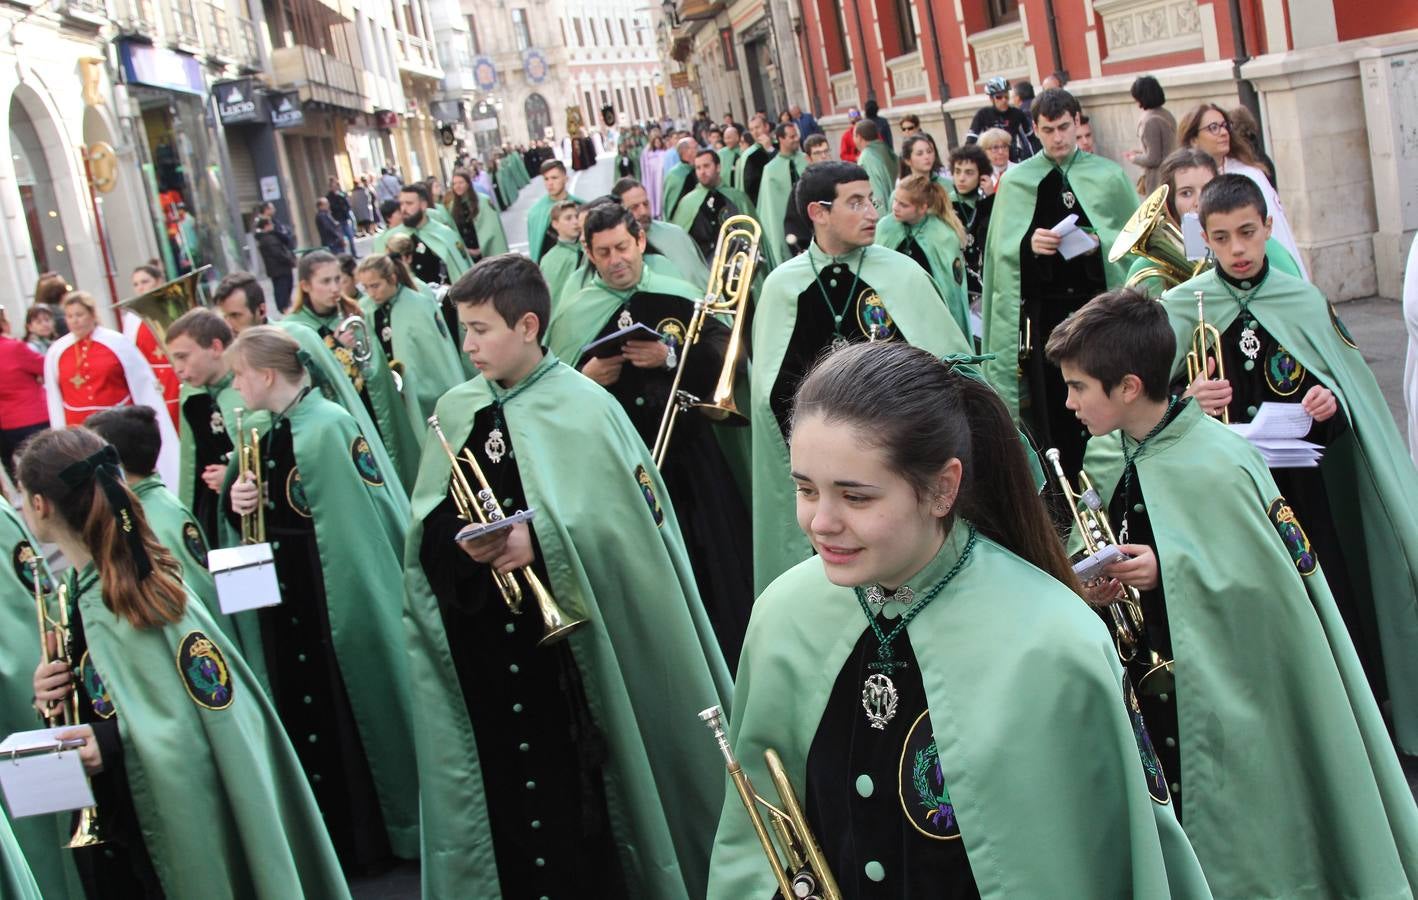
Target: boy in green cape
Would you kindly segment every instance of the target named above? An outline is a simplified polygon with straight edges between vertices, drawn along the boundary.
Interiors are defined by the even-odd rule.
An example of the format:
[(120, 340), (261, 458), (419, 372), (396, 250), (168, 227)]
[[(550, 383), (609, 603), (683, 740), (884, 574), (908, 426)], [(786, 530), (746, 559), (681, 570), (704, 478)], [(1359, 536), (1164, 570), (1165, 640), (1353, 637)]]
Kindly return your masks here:
[[(39, 547), (21, 517), (7, 501), (0, 504), (0, 551), (10, 563), (0, 570), (0, 731), (6, 734), (43, 727), (34, 710), (31, 677), (40, 660), (40, 647), (36, 624), (36, 578), (45, 594), (52, 594), (55, 586)], [(40, 897), (79, 900), (83, 895), (73, 867), (72, 852), (64, 848), (72, 831), (69, 814), (19, 818), (13, 822), (11, 841), (18, 840), (18, 850), (23, 852), (13, 870), (9, 868), (9, 846), (0, 849), (0, 888), (5, 888), (7, 878), (17, 881), (29, 879), (31, 870), (43, 893), (13, 895), (24, 899)], [(8, 900), (12, 895), (0, 889), (0, 895)], [(0, 816), (6, 815), (0, 802)]]
[(564, 163), (554, 157), (542, 163), (540, 170), (546, 193), (533, 204), (527, 214), (528, 255), (536, 263), (554, 245), (557, 239), (550, 227), (551, 208), (556, 203), (568, 200), (581, 204), (585, 202), (567, 192), (567, 172)]
[(778, 153), (762, 169), (762, 179), (755, 201), (763, 231), (763, 243), (766, 258), (771, 266), (777, 266), (791, 258), (795, 252), (801, 252), (801, 248), (790, 249), (786, 241), (786, 219), (795, 186), (808, 165), (808, 158), (800, 151), (797, 126), (791, 123), (779, 124), (774, 133), (778, 144)]
[[(590, 285), (560, 305), (548, 326), (546, 339), (549, 350), (614, 395), (646, 446), (654, 448), (682, 357), (688, 361), (678, 389), (710, 402), (723, 367), (731, 329), (715, 317), (707, 317), (691, 354), (684, 343), (699, 292), (689, 284), (651, 272), (644, 264), (645, 239), (637, 220), (621, 206), (606, 204), (591, 208), (583, 228), (590, 258), (598, 273)], [(674, 424), (673, 439), (659, 466), (661, 475), (674, 502), (702, 598), (731, 669), (735, 664), (752, 603), (750, 520), (746, 503), (748, 450), (746, 429), (714, 425), (709, 418), (692, 409), (681, 411)], [(585, 352), (591, 343), (639, 323), (661, 335), (659, 340), (629, 340), (617, 351)]]
[[(466, 349), (483, 376), (445, 394), (436, 413), (448, 447), (433, 439), (425, 447), (405, 557), (406, 614), (413, 680), (431, 693), (414, 710), (423, 833), (423, 896), (536, 897), (580, 884), (599, 897), (702, 898), (713, 823), (703, 812), (721, 802), (722, 790), (710, 746), (690, 730), (643, 725), (728, 694), (729, 680), (697, 593), (672, 503), (643, 442), (612, 396), (542, 350), (540, 330), (551, 304), (539, 272), (528, 259), (506, 255), (481, 264), (451, 290), (467, 330)], [(451, 453), (472, 455), (505, 514), (535, 509), (535, 518), (481, 539), (455, 544), (455, 535), (468, 524), (449, 495)], [(566, 638), (540, 646), (545, 623), (530, 595), (515, 615), (490, 574), (509, 573), (526, 589), (523, 566), (529, 566), (570, 620), (585, 620)], [(484, 486), (465, 462), (458, 467), (475, 492)]]
[(952, 150), (948, 157), (951, 174), (950, 199), (966, 233), (963, 252), (967, 273), (967, 287), (972, 306), (977, 310), (982, 288), (981, 281), (982, 263), (994, 197), (993, 193), (987, 196), (981, 186), (983, 174), (992, 171), (992, 165), (984, 150), (974, 143), (966, 143)]
[(694, 285), (708, 285), (708, 271), (706, 263), (694, 241), (684, 229), (670, 222), (653, 218), (648, 192), (640, 183), (628, 178), (622, 178), (613, 186), (611, 195), (634, 216), (647, 238), (645, 254), (651, 269)]
[(722, 223), (725, 219), (740, 214), (756, 217), (756, 209), (744, 193), (723, 184), (719, 156), (714, 150), (705, 148), (698, 151), (694, 161), (694, 173), (698, 183), (681, 201), (672, 219), (673, 224), (690, 235), (704, 260), (711, 260)]
[[(982, 302), (983, 351), (995, 357), (983, 365), (983, 372), (1040, 447), (1059, 448), (1065, 469), (1075, 472), (1081, 464), (1084, 442), (1083, 431), (1065, 407), (1066, 391), (1056, 369), (1045, 362), (1042, 350), (1053, 328), (1100, 291), (1122, 286), (1128, 264), (1107, 262), (1108, 251), (1138, 202), (1131, 182), (1116, 163), (1077, 149), (1075, 133), (1080, 113), (1078, 102), (1062, 88), (1040, 92), (1031, 109), (1036, 132), (1043, 144), (1043, 152), (1007, 169), (994, 197), (985, 254)], [(1060, 236), (1052, 229), (1069, 215), (1078, 215), (1077, 224), (1095, 244), (1094, 249), (1067, 260), (1058, 252)]]
[(540, 260), (539, 265), (548, 286), (554, 308), (569, 293), (574, 293), (570, 286), (577, 283), (574, 277), (585, 261), (580, 238), (580, 205), (567, 199), (556, 204), (551, 209), (551, 224), (557, 235), (557, 242)]
[(376, 252), (384, 252), (386, 242), (395, 235), (408, 235), (413, 241), (412, 270), (417, 277), (428, 284), (445, 284), (457, 279), (473, 265), (468, 252), (455, 227), (444, 224), (435, 218), (436, 214), (448, 215), (439, 208), (434, 208), (427, 187), (420, 183), (406, 184), (400, 189), (399, 200), (401, 218), (399, 224), (377, 234), (373, 245)]
[(906, 256), (873, 245), (877, 220), (869, 177), (859, 165), (826, 161), (807, 168), (797, 192), (800, 208), (813, 224), (814, 238), (808, 250), (771, 272), (764, 283), (753, 318), (753, 376), (749, 414), (752, 440), (754, 575), (755, 590), (760, 592), (777, 576), (812, 553), (794, 518), (786, 439), (791, 398), (800, 380), (825, 349), (852, 341), (906, 341), (940, 355), (972, 352), (970, 342), (956, 325), (929, 276)]
[(682, 137), (676, 143), (674, 148), (677, 158), (675, 164), (664, 173), (662, 189), (661, 208), (661, 218), (667, 221), (672, 220), (678, 205), (696, 183), (694, 176), (695, 171), (694, 160), (698, 148), (693, 137)]
[[(1305, 440), (1325, 446), (1319, 467), (1274, 469), (1271, 474), (1304, 525), (1377, 698), (1388, 708), (1399, 747), (1407, 754), (1418, 754), (1418, 529), (1418, 511), (1402, 498), (1418, 497), (1418, 477), (1372, 373), (1334, 309), (1311, 283), (1283, 274), (1268, 262), (1269, 219), (1262, 193), (1243, 175), (1222, 175), (1209, 182), (1201, 193), (1201, 225), (1217, 267), (1168, 291), (1162, 299), (1178, 339), (1173, 366), (1174, 387), (1181, 389), (1187, 380), (1186, 349), (1191, 346), (1200, 302), (1207, 322), (1219, 331), (1218, 363), (1186, 389), (1208, 414), (1226, 411), (1232, 424), (1250, 422), (1263, 403), (1297, 403), (1315, 420)], [(1216, 377), (1215, 366), (1224, 367), (1225, 379)]]
[[(1071, 408), (1093, 436), (1087, 463), (1126, 558), (1108, 568), (1094, 598), (1114, 597), (1123, 585), (1139, 592), (1144, 624), (1141, 649), (1127, 667), (1167, 778), (1157, 796), (1174, 804), (1216, 897), (1298, 896), (1317, 891), (1327, 896), (1406, 896), (1418, 886), (1418, 811), (1306, 531), (1251, 444), (1205, 414), (1197, 400), (1171, 395), (1169, 363), (1177, 342), (1164, 310), (1131, 290), (1101, 294), (1054, 331), (1045, 350), (1049, 360), (1061, 366)], [(1160, 662), (1175, 658), (1171, 673), (1153, 672), (1152, 652)], [(1094, 454), (1095, 443), (1114, 452)]]
[(857, 164), (867, 171), (872, 187), (874, 203), (880, 217), (885, 217), (891, 212), (893, 188), (896, 182), (897, 162), (890, 149), (882, 139), (875, 123), (864, 118), (853, 127), (853, 139), (859, 151)]

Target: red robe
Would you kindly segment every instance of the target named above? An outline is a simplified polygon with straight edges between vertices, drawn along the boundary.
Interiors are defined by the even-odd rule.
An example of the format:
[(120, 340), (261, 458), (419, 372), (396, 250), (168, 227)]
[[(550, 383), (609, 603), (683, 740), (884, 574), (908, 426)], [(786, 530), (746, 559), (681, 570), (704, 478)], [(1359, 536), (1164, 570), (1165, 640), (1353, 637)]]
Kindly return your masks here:
[(151, 367), (158, 382), (162, 389), (168, 411), (175, 426), (179, 421), (179, 399), (181, 384), (163, 348), (147, 324), (143, 322), (139, 327), (134, 337), (136, 345)]
[(130, 392), (120, 360), (108, 347), (88, 337), (78, 341), (64, 351), (58, 360), (59, 388), (64, 407), (65, 423), (70, 426), (83, 424), (89, 416), (106, 409), (131, 403)]

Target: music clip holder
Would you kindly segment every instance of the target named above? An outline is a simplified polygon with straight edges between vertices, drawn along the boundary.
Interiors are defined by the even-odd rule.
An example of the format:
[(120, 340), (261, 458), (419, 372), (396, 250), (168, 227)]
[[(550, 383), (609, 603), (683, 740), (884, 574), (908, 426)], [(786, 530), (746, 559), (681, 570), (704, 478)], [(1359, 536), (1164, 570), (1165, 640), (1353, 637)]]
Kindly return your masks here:
[(88, 808), (94, 805), (93, 793), (77, 749), (84, 745), (83, 738), (60, 740), (56, 735), (73, 730), (76, 726), (66, 725), (11, 734), (0, 745), (0, 787), (12, 818), (58, 813)]
[(222, 612), (227, 615), (259, 608), (279, 605), (282, 601), (271, 544), (267, 542), (212, 550), (208, 554), (208, 567), (214, 579)]

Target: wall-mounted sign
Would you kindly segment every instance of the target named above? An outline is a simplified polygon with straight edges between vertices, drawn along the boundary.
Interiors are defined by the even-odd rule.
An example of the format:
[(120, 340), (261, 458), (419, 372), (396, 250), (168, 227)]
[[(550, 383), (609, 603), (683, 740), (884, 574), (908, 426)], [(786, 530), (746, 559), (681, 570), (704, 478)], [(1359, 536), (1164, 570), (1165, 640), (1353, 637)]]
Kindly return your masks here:
[(542, 84), (546, 79), (549, 69), (545, 55), (538, 49), (532, 48), (525, 51), (523, 56), (524, 74), (529, 82), (535, 84)]
[(675, 89), (688, 88), (690, 84), (690, 77), (687, 71), (672, 72), (670, 77), (671, 87)]
[(721, 53), (724, 61), (724, 67), (726, 71), (735, 71), (739, 69), (733, 36), (733, 31), (731, 27), (719, 28), (719, 40)]
[(496, 68), (491, 58), (486, 56), (477, 56), (473, 62), (473, 70), (475, 82), (481, 91), (491, 91), (497, 86), (498, 80)]
[(270, 115), (273, 126), (279, 129), (284, 128), (297, 127), (304, 124), (303, 109), (297, 90), (272, 94), (269, 99)]
[(150, 44), (121, 41), (118, 45), (121, 65), (127, 82), (140, 84), (203, 96), (207, 92), (201, 64), (193, 57)]
[(212, 91), (216, 104), (218, 117), (223, 125), (263, 123), (265, 120), (259, 102), (260, 98), (251, 78), (242, 78), (213, 84)]
[(263, 201), (272, 202), (279, 200), (281, 197), (280, 185), (278, 176), (271, 175), (260, 177), (260, 184), (261, 196)]

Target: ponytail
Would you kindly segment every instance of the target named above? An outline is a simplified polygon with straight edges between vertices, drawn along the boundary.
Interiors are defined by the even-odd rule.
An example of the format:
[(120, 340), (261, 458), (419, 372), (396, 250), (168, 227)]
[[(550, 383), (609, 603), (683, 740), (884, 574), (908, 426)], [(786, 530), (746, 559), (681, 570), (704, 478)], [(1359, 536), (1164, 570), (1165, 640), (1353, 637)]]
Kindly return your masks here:
[(376, 253), (365, 257), (358, 263), (357, 272), (371, 272), (383, 280), (412, 290), (417, 291), (409, 268), (400, 256), (392, 251), (387, 254)]
[(896, 187), (913, 205), (925, 207), (928, 215), (937, 217), (954, 231), (963, 251), (965, 245), (966, 233), (964, 226), (956, 213), (945, 188), (933, 178), (918, 174), (910, 174), (903, 178)]

